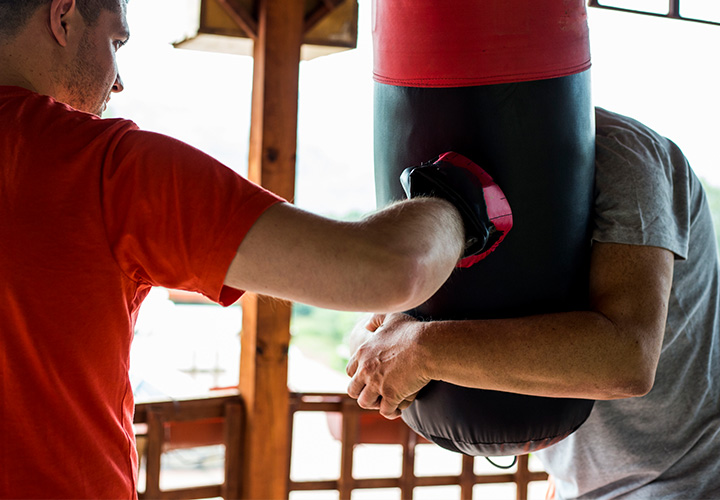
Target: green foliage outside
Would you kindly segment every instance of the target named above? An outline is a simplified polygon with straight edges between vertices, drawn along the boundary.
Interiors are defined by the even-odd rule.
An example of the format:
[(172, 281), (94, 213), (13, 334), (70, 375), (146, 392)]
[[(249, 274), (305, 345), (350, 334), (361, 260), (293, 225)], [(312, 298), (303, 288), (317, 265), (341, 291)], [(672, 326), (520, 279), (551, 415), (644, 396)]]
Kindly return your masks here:
[(292, 335), (291, 343), (302, 351), (304, 355), (321, 363), (341, 373), (345, 373), (349, 352), (345, 339), (355, 325), (363, 315), (359, 313), (344, 312), (324, 309), (301, 304), (293, 304), (293, 308), (290, 329)]

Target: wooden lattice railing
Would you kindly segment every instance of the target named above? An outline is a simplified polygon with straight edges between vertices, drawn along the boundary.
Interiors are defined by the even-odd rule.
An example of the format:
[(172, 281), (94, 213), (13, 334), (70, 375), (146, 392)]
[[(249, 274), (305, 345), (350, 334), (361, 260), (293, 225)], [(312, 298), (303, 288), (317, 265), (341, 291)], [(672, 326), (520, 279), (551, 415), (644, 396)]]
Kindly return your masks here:
[[(234, 392), (200, 399), (137, 404), (135, 416), (139, 456), (145, 463), (145, 491), (139, 495), (141, 499), (191, 499), (221, 497), (226, 499), (239, 498), (242, 461), (242, 440), (244, 409), (240, 396)], [(291, 393), (289, 419), (291, 432), (296, 412), (326, 412), (331, 434), (341, 442), (340, 474), (337, 479), (314, 481), (294, 481), (288, 478), (287, 492), (300, 491), (337, 490), (341, 500), (350, 499), (353, 489), (398, 488), (403, 499), (412, 499), (415, 487), (455, 485), (461, 487), (461, 499), (472, 499), (474, 485), (481, 484), (512, 483), (516, 485), (516, 499), (527, 500), (529, 482), (547, 480), (547, 473), (529, 471), (527, 456), (518, 457), (517, 467), (514, 472), (491, 474), (475, 474), (473, 457), (462, 456), (462, 469), (459, 475), (415, 476), (415, 445), (428, 442), (411, 430), (400, 420), (391, 421), (378, 417), (377, 413), (359, 408), (356, 401), (343, 394), (319, 393)], [(225, 444), (225, 482), (217, 484), (170, 490), (160, 490), (161, 454), (168, 450)], [(355, 446), (365, 443), (402, 445), (402, 469), (399, 477), (354, 478), (352, 473)], [(292, 453), (291, 444), (287, 452), (288, 465)]]
[[(350, 499), (353, 489), (384, 488), (400, 488), (402, 499), (412, 499), (415, 487), (460, 485), (462, 499), (472, 499), (473, 487), (477, 484), (516, 483), (518, 500), (526, 500), (529, 482), (547, 480), (546, 472), (535, 472), (528, 470), (528, 456), (519, 456), (515, 472), (494, 474), (475, 474), (474, 469), (474, 457), (462, 456), (462, 470), (459, 475), (415, 476), (415, 448), (417, 444), (428, 442), (409, 429), (401, 420), (386, 421), (374, 411), (362, 410), (355, 401), (345, 394), (311, 393), (292, 393), (290, 399), (291, 426), (293, 413), (301, 411), (330, 412), (342, 415), (333, 430), (331, 421), (331, 433), (341, 441), (341, 458), (340, 477), (336, 480), (312, 481), (288, 481), (288, 491), (309, 490), (337, 490), (341, 500)], [(403, 450), (402, 461), (402, 471), (400, 477), (369, 478), (357, 479), (353, 477), (354, 446), (363, 443), (388, 444), (401, 445)]]

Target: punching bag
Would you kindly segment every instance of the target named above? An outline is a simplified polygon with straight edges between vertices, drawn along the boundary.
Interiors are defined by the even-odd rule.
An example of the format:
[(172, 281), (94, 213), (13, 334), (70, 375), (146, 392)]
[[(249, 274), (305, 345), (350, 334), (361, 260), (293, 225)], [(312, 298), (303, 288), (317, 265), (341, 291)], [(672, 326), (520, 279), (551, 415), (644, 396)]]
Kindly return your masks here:
[[(513, 226), (501, 244), (483, 260), (469, 268), (459, 268), (430, 300), (407, 313), (421, 320), (510, 318), (535, 314), (587, 309), (590, 246), (589, 231), (593, 197), (594, 161), (594, 114), (590, 93), (590, 59), (586, 13), (584, 0), (373, 0), (375, 177), (378, 206), (405, 198), (398, 177), (406, 167), (421, 164), (452, 150), (480, 165), (503, 190), (512, 210)], [(591, 413), (593, 400), (548, 398), (466, 388), (435, 381), (424, 388), (402, 416), (409, 426), (426, 438), (450, 450), (481, 456), (520, 455), (549, 446), (575, 431)]]

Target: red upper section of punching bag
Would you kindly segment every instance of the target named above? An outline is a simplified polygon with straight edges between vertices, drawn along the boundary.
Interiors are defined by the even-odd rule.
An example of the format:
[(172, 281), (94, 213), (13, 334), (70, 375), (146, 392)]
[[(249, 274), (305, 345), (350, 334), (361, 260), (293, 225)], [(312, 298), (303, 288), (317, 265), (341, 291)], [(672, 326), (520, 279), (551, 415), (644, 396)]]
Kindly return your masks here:
[(418, 87), (459, 87), (544, 79), (565, 76), (583, 71), (590, 67), (590, 54), (585, 0), (373, 0), (374, 77), (376, 81), (392, 85)]

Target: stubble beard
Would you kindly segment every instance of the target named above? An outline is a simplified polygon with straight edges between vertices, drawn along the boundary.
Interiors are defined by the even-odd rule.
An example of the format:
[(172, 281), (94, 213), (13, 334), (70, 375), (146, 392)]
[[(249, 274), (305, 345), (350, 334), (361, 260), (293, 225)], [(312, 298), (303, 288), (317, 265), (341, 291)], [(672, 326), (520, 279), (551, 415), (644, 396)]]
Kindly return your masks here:
[(94, 114), (99, 117), (103, 112), (105, 103), (112, 87), (112, 82), (108, 85), (94, 60), (95, 44), (90, 38), (90, 29), (84, 33), (80, 43), (74, 64), (68, 67), (64, 73), (63, 83), (68, 95), (66, 100), (68, 104), (78, 110)]

